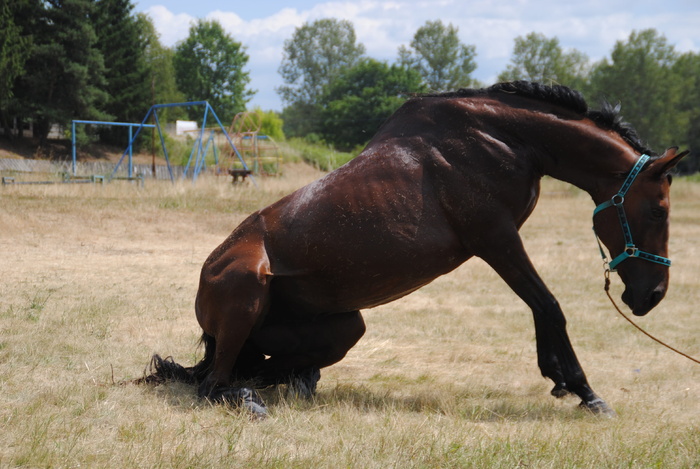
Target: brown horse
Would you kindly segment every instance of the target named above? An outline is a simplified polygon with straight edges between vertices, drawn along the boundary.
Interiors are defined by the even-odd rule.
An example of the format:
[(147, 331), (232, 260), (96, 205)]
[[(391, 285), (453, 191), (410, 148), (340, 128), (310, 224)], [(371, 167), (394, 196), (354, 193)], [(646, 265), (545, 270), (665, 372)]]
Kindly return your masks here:
[(618, 272), (625, 285), (623, 299), (636, 315), (644, 315), (659, 303), (667, 291), (669, 276), (667, 254), (670, 171), (683, 155), (671, 148), (659, 157), (644, 148), (633, 129), (607, 104), (602, 111), (590, 111), (580, 94), (565, 87), (518, 82), (497, 84), (489, 88), (411, 98), (387, 120), (358, 158), (250, 216), (205, 260), (195, 306), (206, 352), (200, 363), (188, 369), (155, 355), (146, 382), (172, 378), (199, 384), (199, 395), (208, 399), (235, 401), (262, 415), (266, 410), (253, 391), (239, 384), (248, 379), (260, 386), (289, 383), (304, 395), (314, 394), (321, 369), (340, 361), (366, 331), (360, 311), (406, 296), (476, 255), (486, 261), (534, 312), (538, 362), (542, 375), (554, 381), (553, 396), (574, 393), (582, 399), (581, 405), (595, 412), (613, 413), (591, 388), (569, 342), (562, 310), (530, 262), (518, 232), (538, 201), (540, 179), (546, 174), (586, 190), (599, 207), (594, 218), (595, 231), (619, 264)]

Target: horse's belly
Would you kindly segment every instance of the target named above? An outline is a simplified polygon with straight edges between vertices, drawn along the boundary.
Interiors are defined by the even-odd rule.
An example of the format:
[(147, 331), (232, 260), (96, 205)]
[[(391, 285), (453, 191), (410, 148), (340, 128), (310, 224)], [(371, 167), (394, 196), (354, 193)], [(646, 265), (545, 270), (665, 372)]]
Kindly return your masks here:
[(380, 259), (364, 264), (333, 264), (317, 271), (287, 275), (275, 276), (272, 285), (272, 303), (276, 309), (289, 309), (291, 314), (315, 314), (345, 312), (369, 308), (390, 302), (406, 295), (429, 283), (436, 278), (454, 269), (466, 260), (467, 256), (462, 253), (454, 253), (437, 258), (395, 263), (387, 259)]

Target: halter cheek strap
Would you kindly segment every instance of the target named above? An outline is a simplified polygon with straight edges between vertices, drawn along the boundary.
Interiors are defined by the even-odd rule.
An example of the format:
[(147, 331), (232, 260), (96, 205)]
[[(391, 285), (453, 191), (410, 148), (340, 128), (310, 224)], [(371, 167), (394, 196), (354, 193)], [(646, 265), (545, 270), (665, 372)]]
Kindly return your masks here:
[(623, 261), (631, 257), (638, 258), (670, 267), (671, 263), (670, 259), (639, 250), (634, 244), (630, 228), (623, 205), (625, 196), (630, 187), (650, 157), (646, 155), (642, 155), (630, 172), (619, 191), (609, 200), (598, 205), (593, 212), (593, 217), (603, 210), (613, 206), (616, 210), (621, 226), (625, 242), (625, 247), (622, 253), (621, 253), (608, 263), (608, 259), (604, 252), (601, 242), (595, 230), (595, 225), (593, 228), (603, 260), (608, 264), (608, 270), (614, 272), (617, 266)]

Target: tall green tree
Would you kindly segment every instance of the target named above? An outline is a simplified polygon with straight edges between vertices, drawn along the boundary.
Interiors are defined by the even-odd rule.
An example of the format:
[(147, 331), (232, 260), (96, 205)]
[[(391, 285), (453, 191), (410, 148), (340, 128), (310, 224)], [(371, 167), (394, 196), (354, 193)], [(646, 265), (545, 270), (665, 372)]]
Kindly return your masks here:
[(23, 32), (21, 26), (17, 25), (14, 17), (18, 13), (20, 5), (20, 1), (13, 1), (0, 4), (0, 70), (4, 71), (0, 77), (0, 105), (12, 96), (12, 88), (15, 80), (22, 72), (24, 68), (24, 64), (29, 55), (31, 42), (31, 37)]
[(403, 45), (399, 47), (398, 59), (399, 65), (417, 70), (430, 90), (437, 92), (472, 86), (475, 82), (471, 76), (477, 65), (475, 61), (476, 53), (475, 46), (462, 44), (458, 35), (458, 28), (452, 24), (444, 25), (441, 20), (427, 21), (425, 25), (417, 30), (410, 44), (410, 49)]
[[(185, 97), (178, 89), (175, 77), (174, 58), (175, 53), (173, 49), (163, 46), (151, 18), (144, 13), (138, 13), (137, 18), (141, 39), (145, 44), (145, 61), (147, 65), (148, 74), (147, 81), (149, 89), (148, 105), (185, 102)], [(159, 120), (163, 122), (186, 118), (186, 111), (181, 108), (166, 108), (159, 110)]]
[(320, 19), (297, 28), (291, 38), (285, 41), (282, 61), (279, 71), (285, 84), (276, 89), (285, 105), (283, 112), (285, 134), (291, 136), (305, 136), (320, 132), (321, 118), (320, 102), (325, 88), (336, 79), (344, 68), (354, 66), (366, 50), (363, 45), (357, 42), (353, 25), (349, 21), (333, 19)]
[(23, 73), (25, 64), (31, 51), (32, 43), (32, 38), (28, 30), (24, 30), (15, 20), (26, 8), (28, 2), (21, 0), (13, 0), (0, 4), (0, 68), (1, 72), (0, 77), (0, 124), (5, 130), (4, 134), (9, 136), (10, 121), (14, 84), (16, 79)]
[(68, 125), (72, 119), (107, 120), (112, 116), (102, 110), (107, 98), (105, 91), (105, 71), (103, 57), (97, 45), (97, 39), (91, 19), (94, 15), (95, 2), (91, 0), (46, 0), (40, 3), (41, 8), (34, 19), (35, 28), (34, 32), (35, 46), (26, 64), (26, 72), (18, 82), (17, 90), (22, 104), (22, 112), (33, 121), (35, 135), (43, 142), (47, 137), (51, 124)]
[(365, 51), (364, 46), (356, 42), (356, 37), (353, 25), (349, 21), (333, 19), (320, 19), (311, 23), (307, 23), (296, 29), (291, 39), (285, 40), (282, 61), (279, 71), (285, 83), (277, 89), (283, 102), (287, 104), (317, 104), (324, 88), (336, 78), (342, 69), (355, 64)]
[(367, 58), (359, 61), (355, 66), (346, 68), (323, 92), (322, 135), (325, 141), (343, 150), (349, 150), (368, 141), (382, 124), (404, 101), (408, 94), (427, 91), (420, 75), (417, 71)]
[(680, 131), (685, 133), (685, 138), (680, 141), (670, 143), (685, 146), (692, 152), (676, 167), (683, 173), (694, 173), (700, 171), (700, 54), (689, 52), (680, 56), (673, 66), (673, 73), (687, 82), (675, 112), (683, 113), (688, 124)]
[(575, 49), (568, 51), (564, 51), (556, 37), (548, 38), (543, 34), (533, 32), (524, 37), (520, 36), (516, 38), (511, 62), (503, 73), (498, 76), (499, 81), (525, 80), (539, 82), (547, 84), (559, 84), (577, 88), (584, 86), (588, 77), (590, 67), (588, 57), (583, 53)]
[[(149, 107), (150, 98), (149, 73), (145, 55), (147, 45), (141, 33), (141, 24), (133, 12), (134, 7), (130, 0), (97, 0), (93, 21), (97, 35), (97, 46), (104, 57), (105, 69), (105, 82), (104, 89), (109, 97), (104, 105), (104, 111), (111, 115), (116, 121), (129, 122), (140, 122)], [(104, 127), (100, 129), (100, 136), (112, 143), (122, 143), (125, 139), (124, 128)]]
[[(178, 90), (175, 78), (175, 72), (173, 63), (174, 49), (163, 46), (151, 18), (146, 13), (138, 13), (136, 17), (141, 40), (145, 44), (144, 55), (148, 75), (146, 79), (149, 90), (147, 105), (151, 106), (155, 104), (178, 103), (186, 101), (184, 95)], [(167, 107), (157, 110), (158, 121), (162, 125), (180, 119), (187, 119), (187, 110), (181, 107)], [(162, 152), (157, 135), (156, 129), (152, 129), (146, 133), (145, 138), (137, 140), (137, 144), (143, 144), (154, 154)], [(151, 123), (156, 124), (155, 114), (151, 114)]]
[(674, 65), (680, 56), (663, 36), (653, 29), (647, 29), (642, 31), (633, 31), (627, 41), (618, 41), (614, 47), (610, 59), (605, 58), (595, 66), (592, 72), (590, 88), (587, 94), (598, 99), (606, 99), (611, 102), (619, 102), (625, 119), (634, 125), (640, 135), (655, 151), (663, 151), (666, 147), (685, 140), (685, 131), (688, 125), (688, 114), (678, 111), (688, 84), (688, 78), (674, 72)]
[[(236, 113), (243, 111), (255, 92), (247, 87), (250, 82), (249, 72), (245, 70), (249, 57), (245, 52), (244, 46), (226, 33), (217, 21), (198, 20), (189, 30), (189, 36), (176, 46), (174, 61), (177, 85), (188, 101), (208, 101), (224, 124), (231, 121)], [(203, 109), (190, 108), (189, 113), (191, 119), (200, 120), (203, 114)]]

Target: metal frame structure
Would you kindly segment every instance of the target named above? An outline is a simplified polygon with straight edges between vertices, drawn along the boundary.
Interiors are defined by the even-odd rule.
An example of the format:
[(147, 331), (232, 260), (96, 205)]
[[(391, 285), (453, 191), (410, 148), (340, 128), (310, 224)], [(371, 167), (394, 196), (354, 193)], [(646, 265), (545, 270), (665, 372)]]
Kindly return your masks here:
[[(109, 179), (113, 179), (128, 152), (130, 152), (134, 141), (144, 127), (153, 127), (153, 125), (146, 124), (152, 113), (153, 115), (163, 150), (171, 180), (174, 184), (174, 178), (157, 111), (158, 109), (178, 107), (205, 106), (202, 124), (200, 128), (199, 135), (189, 159), (183, 177), (187, 178), (187, 170), (196, 151), (195, 163), (192, 175), (193, 182), (195, 181), (199, 173), (204, 165), (205, 147), (203, 147), (204, 134), (209, 113), (213, 116), (235, 154), (245, 169), (248, 170), (248, 167), (214, 110), (207, 101), (194, 101), (190, 102), (161, 104), (152, 105), (140, 125), (136, 124), (137, 128), (136, 133), (130, 137), (129, 145), (122, 155), (115, 167)], [(251, 177), (252, 182), (257, 186), (255, 180)]]
[[(252, 174), (260, 174), (265, 172), (264, 165), (265, 161), (274, 161), (274, 173), (279, 172), (279, 162), (280, 158), (278, 146), (272, 137), (260, 134), (260, 130), (262, 126), (262, 116), (255, 111), (245, 111), (237, 114), (231, 124), (229, 132), (243, 157), (250, 157), (252, 160)], [(274, 156), (262, 156), (263, 151), (273, 150)], [(231, 152), (229, 157), (233, 157), (233, 152)], [(266, 143), (261, 144), (261, 141)]]
[[(183, 177), (187, 177), (194, 156), (195, 162), (193, 166), (193, 171), (192, 176), (194, 181), (205, 166), (205, 159), (210, 147), (212, 147), (216, 166), (219, 163), (217, 147), (215, 139), (217, 129), (201, 129), (196, 131), (198, 134), (187, 162), (183, 171)], [(206, 145), (202, 146), (203, 133), (202, 130), (210, 133), (206, 141)]]
[[(154, 128), (154, 125), (117, 122), (94, 121), (83, 120), (73, 120), (71, 125), (72, 159), (72, 175), (77, 177), (76, 136), (76, 124), (102, 125), (109, 126), (117, 126), (128, 127), (129, 135), (129, 144), (122, 157), (128, 152), (128, 177), (129, 179), (133, 178), (132, 144), (135, 138), (133, 135), (133, 128), (135, 127), (144, 128)], [(115, 176), (113, 172), (112, 177)]]

